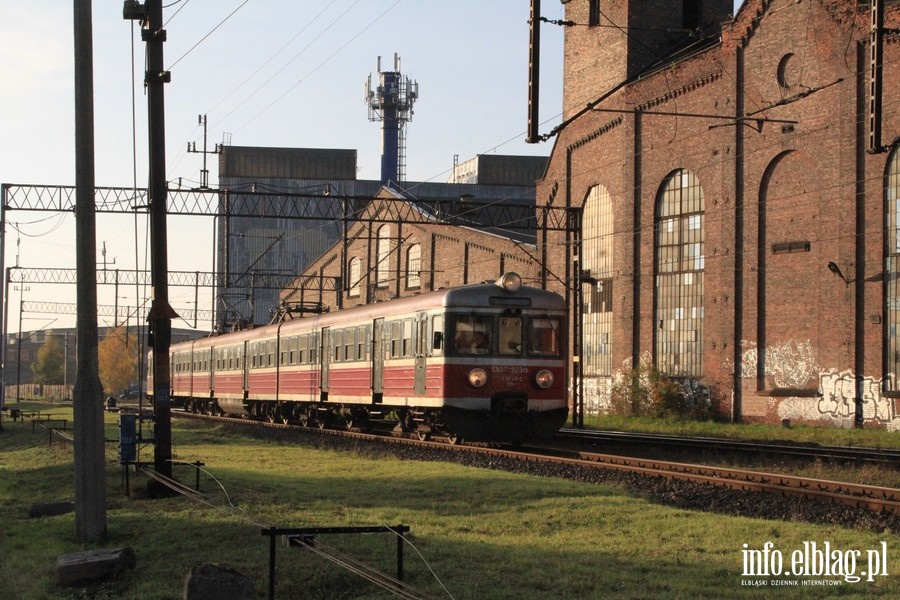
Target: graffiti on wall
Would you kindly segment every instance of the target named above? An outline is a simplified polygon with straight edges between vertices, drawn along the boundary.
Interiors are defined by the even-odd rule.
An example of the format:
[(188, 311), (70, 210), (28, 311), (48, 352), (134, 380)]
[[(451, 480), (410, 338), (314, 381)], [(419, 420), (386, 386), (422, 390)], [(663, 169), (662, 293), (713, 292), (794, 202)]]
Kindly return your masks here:
[[(897, 413), (897, 399), (883, 395), (883, 379), (856, 375), (853, 371), (822, 367), (819, 363), (810, 340), (798, 342), (793, 340), (767, 347), (764, 361), (767, 387), (787, 389), (810, 389), (814, 381), (818, 392), (817, 396), (773, 396), (767, 399), (770, 409), (778, 418), (821, 423), (841, 427), (854, 427), (857, 397), (861, 399), (863, 422), (877, 422), (892, 431), (900, 431), (900, 417)], [(630, 359), (610, 377), (586, 377), (583, 382), (584, 409), (587, 414), (598, 414), (608, 411), (611, 405), (611, 394), (614, 387), (632, 367)], [(755, 380), (758, 361), (758, 346), (748, 341), (742, 344), (743, 351), (739, 371), (743, 379)], [(643, 365), (651, 365), (652, 357), (646, 352), (639, 361)]]
[[(584, 377), (583, 382), (583, 398), (585, 414), (600, 414), (608, 412), (611, 408), (613, 388), (624, 380), (626, 373), (631, 371), (634, 363), (630, 357), (623, 361), (621, 369), (615, 370), (611, 376), (593, 377)], [(652, 356), (649, 351), (644, 351), (639, 358), (639, 365), (649, 367), (652, 363)]]
[[(772, 345), (766, 348), (764, 358), (765, 377), (768, 386), (776, 388), (801, 389), (806, 388), (811, 382), (816, 380), (822, 369), (818, 364), (810, 341), (799, 342), (791, 341)], [(754, 379), (757, 375), (756, 371), (759, 357), (757, 343), (748, 341), (742, 341), (742, 362), (740, 371), (742, 379)], [(728, 367), (732, 366), (729, 361)]]
[[(797, 397), (771, 398), (779, 418), (809, 421), (826, 421), (830, 424), (845, 427), (853, 427), (855, 418), (857, 397), (861, 398), (863, 421), (878, 421), (890, 430), (900, 430), (900, 418), (896, 413), (894, 400), (882, 394), (882, 380), (865, 376), (858, 376), (849, 370), (841, 371), (821, 367), (818, 363), (810, 341), (802, 342), (789, 341), (766, 348), (765, 361), (765, 376), (767, 385), (774, 388), (803, 389), (812, 381), (818, 381), (818, 397)], [(740, 370), (742, 379), (755, 378), (758, 359), (758, 348), (754, 342), (744, 342)]]

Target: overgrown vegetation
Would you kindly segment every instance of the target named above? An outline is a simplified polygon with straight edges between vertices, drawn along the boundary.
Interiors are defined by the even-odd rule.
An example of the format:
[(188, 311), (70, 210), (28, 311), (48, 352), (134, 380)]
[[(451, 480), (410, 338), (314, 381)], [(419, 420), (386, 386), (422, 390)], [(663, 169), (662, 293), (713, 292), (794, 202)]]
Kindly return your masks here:
[(56, 334), (50, 332), (47, 336), (44, 342), (38, 350), (35, 361), (31, 365), (31, 369), (34, 383), (43, 384), (59, 384), (63, 383), (64, 375), (64, 355), (62, 347)]
[(138, 368), (139, 346), (136, 334), (128, 331), (126, 327), (120, 326), (109, 331), (98, 346), (99, 374), (105, 393), (116, 395), (138, 380)]
[(613, 385), (611, 390), (610, 413), (617, 416), (660, 417), (675, 418), (701, 421), (710, 420), (715, 416), (709, 388), (694, 379), (675, 379), (662, 375), (658, 369), (651, 365), (639, 365), (622, 375)]

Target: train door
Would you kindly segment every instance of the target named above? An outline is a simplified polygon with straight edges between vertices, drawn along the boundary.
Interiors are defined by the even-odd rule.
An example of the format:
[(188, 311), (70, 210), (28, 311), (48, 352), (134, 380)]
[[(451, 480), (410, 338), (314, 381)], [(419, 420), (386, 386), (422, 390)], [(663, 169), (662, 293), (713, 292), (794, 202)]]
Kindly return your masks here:
[(215, 356), (213, 347), (210, 347), (207, 351), (205, 359), (207, 362), (204, 366), (207, 372), (208, 377), (207, 381), (208, 385), (208, 397), (214, 397), (214, 372)]
[(424, 396), (426, 388), (426, 359), (428, 351), (429, 340), (428, 331), (428, 316), (424, 313), (418, 313), (416, 317), (414, 333), (415, 338), (413, 342), (414, 346), (415, 371), (414, 376), (414, 392), (416, 396)]
[(249, 342), (245, 341), (237, 350), (239, 351), (239, 355), (235, 357), (238, 362), (238, 367), (242, 369), (243, 391), (243, 395), (244, 399), (248, 398), (250, 389), (250, 362), (248, 353), (249, 349)]
[(333, 335), (331, 329), (326, 327), (322, 329), (321, 334), (320, 357), (320, 401), (324, 402), (328, 400), (328, 396), (330, 372), (330, 365), (333, 345), (332, 340)]
[(383, 339), (384, 331), (384, 318), (374, 319), (372, 334), (372, 350), (371, 355), (372, 365), (371, 369), (372, 377), (372, 381), (373, 403), (378, 404), (382, 402), (384, 387), (383, 388), (384, 365), (384, 343)]
[(210, 351), (209, 380), (210, 398), (215, 398), (216, 380), (216, 374), (218, 366), (217, 360), (220, 353), (220, 351), (217, 347), (211, 346)]

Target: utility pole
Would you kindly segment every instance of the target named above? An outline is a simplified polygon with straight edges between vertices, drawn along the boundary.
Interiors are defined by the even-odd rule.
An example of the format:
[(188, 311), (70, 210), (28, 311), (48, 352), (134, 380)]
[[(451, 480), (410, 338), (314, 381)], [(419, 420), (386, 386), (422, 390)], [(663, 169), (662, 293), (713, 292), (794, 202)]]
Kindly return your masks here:
[[(148, 0), (142, 5), (135, 0), (125, 0), (123, 14), (125, 19), (140, 20), (142, 25), (142, 39), (146, 44), (147, 53), (145, 79), (148, 102), (149, 148), (149, 184), (148, 189), (151, 250), (151, 281), (153, 296), (148, 317), (149, 329), (149, 340), (153, 353), (154, 447), (154, 469), (162, 476), (172, 478), (171, 452), (171, 392), (170, 371), (171, 319), (177, 316), (168, 301), (167, 233), (167, 185), (165, 171), (165, 135), (164, 84), (170, 82), (171, 74), (164, 69), (163, 44), (166, 40), (166, 33), (163, 27), (162, 0)], [(156, 486), (153, 495), (169, 495), (162, 486)]]
[(94, 148), (92, 37), (92, 5), (90, 0), (74, 0), (75, 130), (75, 197), (77, 288), (78, 312), (77, 317), (78, 365), (73, 395), (74, 420), (76, 424), (74, 436), (75, 521), (77, 539), (84, 542), (97, 542), (105, 538), (107, 530), (105, 468), (105, 437), (101, 383), (99, 375), (96, 276), (96, 246)]
[(541, 141), (539, 130), (540, 121), (539, 116), (539, 101), (540, 85), (539, 81), (540, 71), (540, 51), (541, 5), (540, 0), (531, 0), (529, 27), (530, 38), (529, 51), (527, 132), (526, 143), (537, 143)]

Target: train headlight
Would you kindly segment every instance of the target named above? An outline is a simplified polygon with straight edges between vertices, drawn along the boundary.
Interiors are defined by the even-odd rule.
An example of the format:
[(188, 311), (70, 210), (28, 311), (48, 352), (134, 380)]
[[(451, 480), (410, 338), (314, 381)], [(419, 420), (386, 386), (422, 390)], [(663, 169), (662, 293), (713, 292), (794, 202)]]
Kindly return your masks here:
[(469, 384), (477, 388), (483, 387), (487, 381), (487, 374), (485, 370), (481, 368), (474, 368), (469, 372), (468, 377)]
[(518, 292), (522, 285), (521, 276), (514, 272), (510, 272), (501, 276), (500, 280), (497, 282), (499, 286), (507, 292), (512, 293)]
[(547, 389), (553, 385), (554, 381), (554, 377), (552, 372), (548, 370), (544, 369), (537, 372), (535, 376), (535, 382), (538, 387), (542, 389)]

